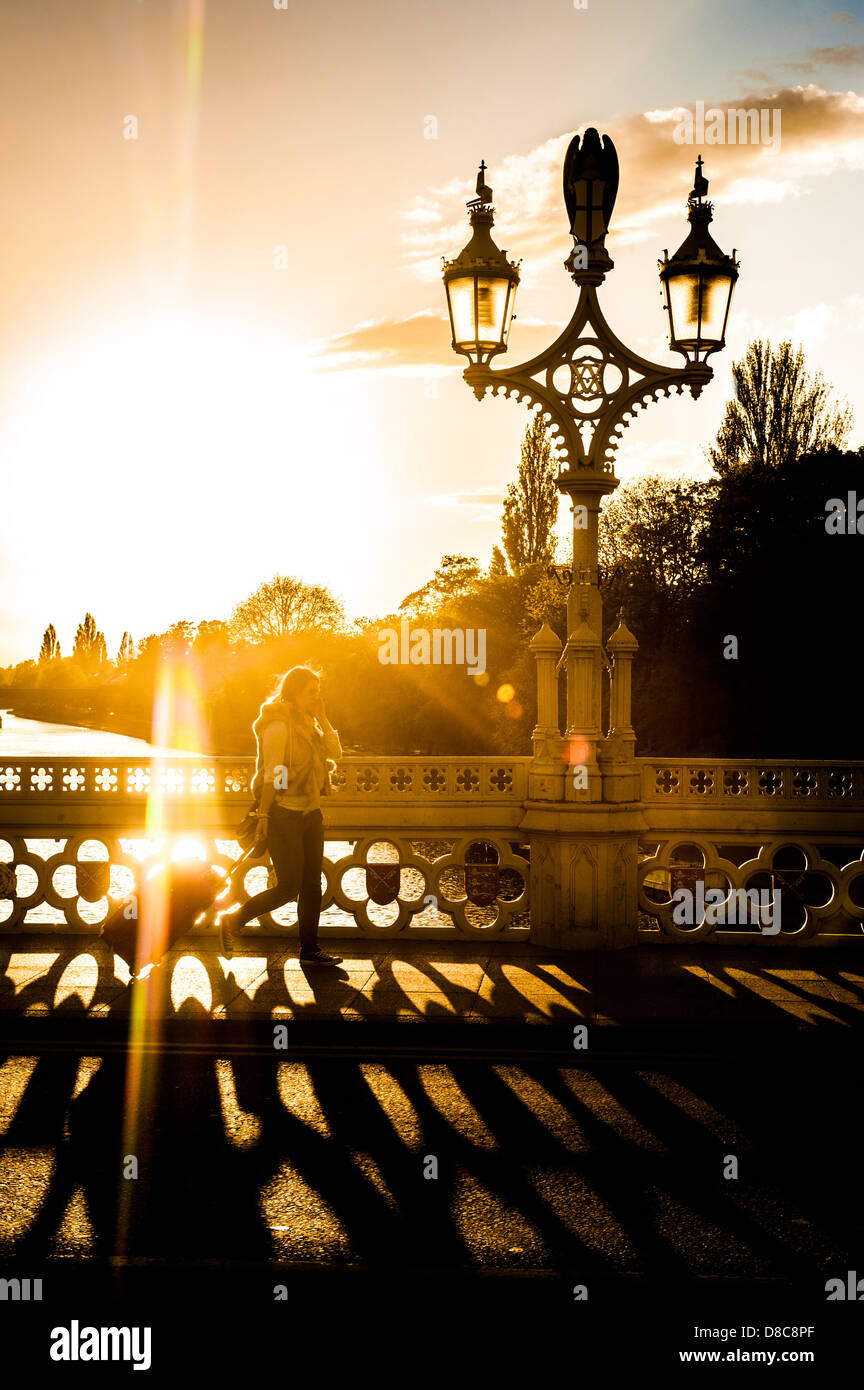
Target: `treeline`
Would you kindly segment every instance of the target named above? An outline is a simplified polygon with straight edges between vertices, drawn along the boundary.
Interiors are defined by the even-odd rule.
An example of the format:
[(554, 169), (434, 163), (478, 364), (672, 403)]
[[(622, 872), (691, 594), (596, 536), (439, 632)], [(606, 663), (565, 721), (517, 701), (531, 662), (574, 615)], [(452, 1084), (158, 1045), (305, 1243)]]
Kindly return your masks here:
[[(854, 757), (859, 748), (860, 677), (853, 661), (861, 646), (860, 600), (864, 567), (864, 449), (845, 449), (852, 418), (819, 376), (808, 375), (801, 350), (755, 342), (734, 369), (735, 393), (709, 457), (714, 472), (708, 481), (652, 474), (623, 485), (605, 501), (600, 522), (600, 579), (604, 602), (604, 641), (617, 624), (619, 607), (641, 645), (634, 671), (633, 705), (639, 752), (646, 755), (830, 758)], [(88, 699), (91, 722), (132, 732), (152, 731), (210, 752), (251, 752), (251, 723), (279, 673), (300, 662), (323, 669), (328, 710), (348, 749), (386, 754), (528, 753), (536, 716), (534, 664), (527, 643), (544, 620), (566, 639), (566, 595), (550, 566), (569, 557), (555, 554), (554, 532), (559, 501), (548, 435), (536, 415), (525, 432), (517, 478), (509, 487), (502, 511), (502, 543), (484, 568), (474, 556), (446, 555), (429, 582), (405, 598), (392, 615), (350, 623), (328, 589), (278, 574), (237, 605), (228, 620), (180, 623), (135, 643), (127, 632), (113, 661), (90, 613), (78, 628), (72, 657), (62, 658), (53, 627), (47, 629), (38, 660), (0, 672), (0, 683), (43, 692), (54, 708)], [(381, 629), (399, 631), (404, 618), (416, 628), (485, 631), (486, 671), (468, 676), (465, 665), (382, 664)]]

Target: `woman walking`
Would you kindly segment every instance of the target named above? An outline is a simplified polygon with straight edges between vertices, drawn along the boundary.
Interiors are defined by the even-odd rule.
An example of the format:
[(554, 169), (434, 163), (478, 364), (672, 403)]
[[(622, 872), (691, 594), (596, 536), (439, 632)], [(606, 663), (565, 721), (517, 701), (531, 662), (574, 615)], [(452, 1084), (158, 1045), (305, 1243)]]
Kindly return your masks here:
[(342, 959), (320, 949), (317, 938), (322, 897), (323, 817), (319, 796), (329, 793), (328, 759), (340, 758), (342, 750), (339, 736), (327, 718), (317, 673), (305, 667), (295, 667), (283, 677), (277, 696), (265, 702), (253, 727), (257, 743), (257, 762), (251, 791), (259, 802), (255, 847), (266, 845), (277, 878), (275, 886), (218, 915), (223, 955), (231, 956), (235, 937), (247, 922), (298, 897), (299, 960), (324, 965), (338, 965)]

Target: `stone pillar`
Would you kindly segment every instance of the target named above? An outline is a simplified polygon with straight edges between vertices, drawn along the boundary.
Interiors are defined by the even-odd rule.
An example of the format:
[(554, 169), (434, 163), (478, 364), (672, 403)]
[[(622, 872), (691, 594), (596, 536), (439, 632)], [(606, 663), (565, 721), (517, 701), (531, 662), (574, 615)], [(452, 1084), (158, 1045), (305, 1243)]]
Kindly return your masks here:
[(635, 752), (635, 732), (632, 726), (632, 684), (632, 665), (639, 645), (636, 638), (626, 625), (623, 607), (618, 611), (619, 625), (610, 637), (607, 646), (614, 663), (613, 670), (611, 702), (610, 733), (617, 734), (625, 743), (630, 754)]
[[(635, 738), (630, 723), (630, 668), (637, 643), (622, 622), (610, 646), (615, 661), (609, 737), (602, 737), (602, 684), (607, 663), (602, 644), (602, 602), (598, 581), (598, 518), (601, 499), (617, 482), (594, 465), (558, 475), (558, 488), (570, 496), (573, 506), (573, 579), (568, 597), (568, 636), (559, 666), (567, 665), (567, 725), (561, 745), (566, 762), (566, 776), (544, 770), (555, 761), (550, 755), (554, 735), (545, 726), (550, 686), (538, 659), (538, 725), (534, 737), (534, 762), (521, 830), (530, 843), (531, 942), (558, 950), (627, 947), (637, 943), (638, 911), (637, 876), (639, 836), (647, 831), (640, 795), (639, 770), (634, 757)], [(578, 786), (573, 769), (583, 764), (587, 772), (587, 787)]]
[(588, 626), (598, 634), (602, 634), (602, 601), (599, 590), (598, 575), (598, 528), (600, 505), (604, 491), (611, 490), (607, 484), (600, 490), (586, 478), (577, 485), (571, 485), (568, 490), (572, 505), (572, 562), (573, 580), (568, 598), (568, 632), (572, 631), (582, 611), (586, 611)]
[(641, 795), (639, 767), (635, 760), (635, 733), (631, 720), (631, 690), (632, 666), (639, 643), (625, 624), (623, 608), (619, 610), (619, 625), (606, 644), (613, 661), (610, 706), (610, 731), (599, 757), (603, 774), (603, 796), (605, 801), (615, 802), (636, 801)]
[[(597, 674), (600, 646), (599, 636), (586, 622), (586, 614), (581, 614), (569, 637), (565, 649), (567, 677), (567, 698), (568, 724), (565, 734), (569, 767), (564, 792), (567, 801), (592, 802), (602, 800), (602, 787), (597, 752), (601, 740), (600, 717), (600, 692)], [(578, 773), (579, 768), (585, 768), (584, 776)]]
[(529, 644), (536, 662), (537, 696), (537, 722), (532, 735), (533, 758), (529, 776), (529, 798), (553, 802), (563, 800), (565, 767), (564, 742), (561, 737), (558, 720), (558, 682), (556, 666), (562, 649), (561, 641), (545, 622)]
[(529, 834), (530, 850), (531, 943), (556, 949), (615, 949), (637, 945), (638, 908), (637, 875), (639, 833), (647, 830), (641, 805), (545, 805), (528, 803), (521, 829)]
[(573, 763), (589, 766), (589, 787), (587, 791), (574, 788), (571, 779), (570, 796), (578, 800), (601, 800), (601, 791), (594, 784), (597, 780), (597, 746), (602, 736), (600, 725), (604, 660), (602, 650), (603, 607), (599, 587), (598, 556), (598, 524), (602, 496), (611, 490), (609, 480), (588, 470), (559, 477), (559, 487), (569, 495), (572, 506), (572, 581), (568, 596), (567, 609), (569, 638), (565, 651), (567, 670), (567, 737), (571, 742), (570, 758)]
[[(543, 628), (531, 644), (538, 662), (538, 725), (534, 732), (534, 755), (525, 812), (520, 828), (530, 843), (531, 943), (559, 950), (614, 949), (637, 945), (638, 913), (637, 873), (639, 836), (647, 831), (640, 795), (639, 768), (634, 756), (635, 738), (630, 721), (630, 673), (637, 642), (622, 620), (608, 647), (614, 657), (610, 736), (604, 740), (600, 729), (601, 711), (596, 664), (602, 653), (599, 637), (583, 612), (571, 631), (559, 665), (566, 660), (568, 688), (568, 726), (563, 740), (551, 727), (548, 714), (552, 708), (551, 667), (558, 645), (556, 637)], [(588, 789), (576, 790), (572, 766), (580, 762), (588, 768)], [(568, 760), (565, 777), (561, 772), (561, 753)]]

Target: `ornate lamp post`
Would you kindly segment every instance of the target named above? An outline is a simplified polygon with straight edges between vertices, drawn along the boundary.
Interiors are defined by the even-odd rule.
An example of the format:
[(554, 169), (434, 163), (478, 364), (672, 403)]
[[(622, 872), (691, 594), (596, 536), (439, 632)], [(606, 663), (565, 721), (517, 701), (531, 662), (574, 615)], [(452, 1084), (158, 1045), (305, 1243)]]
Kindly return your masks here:
[(603, 739), (600, 726), (603, 670), (613, 667), (602, 647), (602, 604), (598, 584), (597, 520), (602, 498), (618, 485), (612, 457), (628, 419), (649, 401), (688, 388), (695, 399), (713, 376), (707, 357), (722, 348), (738, 263), (720, 250), (708, 232), (713, 206), (703, 200), (708, 187), (698, 158), (694, 186), (688, 200), (689, 235), (671, 259), (665, 252), (660, 274), (672, 350), (683, 354), (685, 365), (673, 368), (652, 363), (628, 349), (609, 327), (598, 304), (597, 289), (614, 264), (604, 246), (618, 187), (618, 159), (612, 140), (591, 128), (571, 141), (563, 166), (564, 194), (574, 246), (564, 265), (581, 291), (572, 319), (559, 338), (538, 356), (508, 369), (492, 370), (490, 358), (505, 351), (519, 270), (492, 241), (492, 190), (485, 184), (485, 164), (481, 164), (476, 197), (467, 204), (474, 236), (458, 257), (443, 266), (455, 350), (470, 358), (463, 377), (480, 400), (489, 390), (524, 401), (544, 414), (560, 461), (558, 488), (570, 498), (573, 515), (573, 558), (568, 580), (567, 642), (562, 659), (567, 668), (567, 740), (569, 762), (587, 767), (587, 790), (567, 789), (568, 799), (603, 800), (597, 759)]

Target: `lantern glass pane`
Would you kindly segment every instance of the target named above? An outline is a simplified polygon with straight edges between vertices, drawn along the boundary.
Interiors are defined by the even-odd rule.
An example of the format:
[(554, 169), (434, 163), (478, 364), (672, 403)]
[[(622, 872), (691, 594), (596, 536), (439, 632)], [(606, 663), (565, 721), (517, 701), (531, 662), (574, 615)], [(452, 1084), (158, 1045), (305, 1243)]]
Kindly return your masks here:
[(730, 277), (727, 288), (728, 291), (725, 306), (724, 317), (722, 329), (722, 333), (724, 340), (735, 286), (736, 281)]
[(508, 296), (509, 280), (504, 278), (482, 278), (478, 276), (477, 285), (478, 318), (477, 331), (477, 341), (483, 348), (497, 346), (503, 342), (505, 310)]
[(512, 318), (516, 287), (513, 282), (509, 282), (508, 287), (503, 328), (503, 336), (502, 340), (505, 346), (508, 342), (510, 329)]
[(667, 282), (671, 324), (671, 336), (673, 341), (688, 349), (693, 347), (698, 334), (699, 316), (699, 275), (686, 273), (669, 275)]
[(473, 346), (476, 342), (476, 333), (474, 321), (474, 276), (451, 279), (447, 284), (447, 291), (450, 302), (454, 333), (454, 340), (458, 345)]
[(703, 275), (702, 302), (702, 318), (701, 339), (703, 343), (720, 345), (723, 341), (730, 287), (730, 279), (724, 275)]
[(730, 280), (726, 275), (707, 272), (687, 271), (669, 276), (668, 286), (672, 339), (687, 350), (697, 350), (720, 345), (723, 339), (729, 300)]

